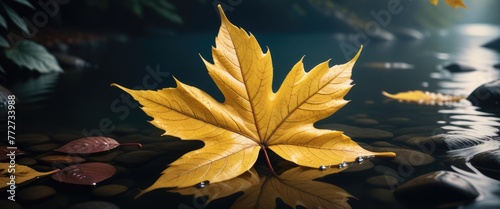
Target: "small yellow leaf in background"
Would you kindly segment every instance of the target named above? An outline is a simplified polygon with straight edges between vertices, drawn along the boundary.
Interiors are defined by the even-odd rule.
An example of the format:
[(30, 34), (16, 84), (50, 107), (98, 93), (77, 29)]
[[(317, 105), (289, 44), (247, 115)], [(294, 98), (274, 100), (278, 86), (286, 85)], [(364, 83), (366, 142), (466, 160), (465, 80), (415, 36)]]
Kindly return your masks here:
[(214, 183), (232, 179), (247, 171), (254, 165), (261, 149), (270, 149), (283, 158), (302, 166), (316, 168), (354, 161), (359, 157), (374, 156), (396, 156), (391, 152), (372, 152), (364, 149), (339, 130), (316, 129), (314, 123), (332, 115), (347, 103), (343, 98), (351, 88), (351, 72), (354, 64), (360, 54), (361, 49), (352, 60), (345, 64), (329, 67), (328, 61), (320, 64), (306, 73), (301, 59), (298, 61), (288, 74), (277, 92), (272, 91), (273, 69), (270, 51), (263, 53), (255, 37), (228, 21), (221, 6), (218, 6), (221, 17), (221, 26), (212, 51), (213, 63), (203, 60), (210, 76), (224, 96), (225, 100), (222, 104), (200, 89), (183, 83), (176, 79), (177, 87), (158, 90), (134, 90), (112, 84), (133, 96), (142, 106), (142, 110), (154, 119), (150, 122), (165, 131), (164, 135), (171, 135), (186, 140), (200, 140), (204, 142), (205, 147), (187, 153), (170, 165), (153, 185), (143, 191), (139, 195), (158, 188), (187, 187), (207, 181)]
[[(0, 163), (0, 185), (1, 183), (0, 190), (11, 185), (7, 183), (12, 181), (15, 182), (16, 186), (27, 181), (40, 177), (53, 174), (58, 172), (61, 170), (57, 169), (47, 172), (39, 172), (27, 166), (16, 164), (12, 167), (10, 163)], [(11, 179), (11, 176), (15, 177), (13, 178), (15, 179)]]
[[(454, 8), (462, 7), (463, 8), (467, 8), (467, 7), (463, 2), (462, 0), (444, 0), (448, 5)], [(439, 0), (429, 0), (430, 3), (434, 5), (437, 5)]]
[(426, 91), (414, 90), (416, 91), (399, 92), (401, 93), (394, 94), (390, 94), (384, 91), (381, 93), (385, 96), (389, 98), (397, 100), (401, 102), (408, 102), (429, 105), (442, 105), (449, 104), (455, 102), (457, 102), (465, 98), (460, 96), (447, 95), (439, 93), (434, 93)]

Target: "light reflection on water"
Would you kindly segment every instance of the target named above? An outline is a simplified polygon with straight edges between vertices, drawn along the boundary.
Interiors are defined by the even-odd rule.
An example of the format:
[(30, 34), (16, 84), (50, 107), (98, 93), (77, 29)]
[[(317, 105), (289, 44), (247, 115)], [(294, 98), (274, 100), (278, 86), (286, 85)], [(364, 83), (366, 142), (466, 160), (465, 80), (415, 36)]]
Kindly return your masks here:
[[(443, 115), (444, 120), (437, 122), (443, 124), (442, 129), (449, 134), (478, 137), (481, 143), (475, 146), (449, 151), (447, 155), (454, 158), (461, 158), (465, 160), (465, 166), (473, 172), (467, 171), (452, 166), (452, 169), (461, 174), (466, 179), (470, 181), (480, 194), (478, 198), (475, 202), (460, 207), (461, 209), (484, 208), (497, 208), (500, 203), (500, 181), (492, 179), (482, 174), (470, 164), (469, 160), (477, 154), (490, 151), (497, 150), (500, 148), (500, 141), (491, 138), (491, 136), (497, 136), (499, 132), (500, 122), (498, 115), (482, 112), (469, 104), (462, 104), (460, 105), (455, 105), (448, 109), (439, 110), (438, 113)], [(458, 61), (471, 67), (476, 68), (475, 72), (451, 73), (443, 69), (438, 69), (438, 71), (430, 74), (431, 78), (437, 80), (439, 93), (467, 96), (476, 88), (481, 84), (500, 78), (500, 72), (492, 66), (498, 63), (499, 57), (499, 53), (481, 46), (491, 39), (500, 35), (500, 28), (497, 26), (482, 24), (471, 24), (460, 26), (455, 29), (458, 34), (468, 37), (462, 40), (458, 39), (461, 43), (455, 51), (445, 56), (438, 56), (451, 62)]]
[(456, 43), (456, 47), (449, 53), (436, 52), (436, 57), (452, 62), (463, 64), (475, 68), (476, 71), (460, 73), (451, 73), (439, 67), (437, 72), (431, 72), (431, 78), (439, 80), (440, 93), (459, 95), (468, 95), (478, 86), (494, 79), (500, 77), (500, 71), (496, 70), (493, 66), (498, 63), (499, 55), (496, 51), (482, 47), (485, 44), (500, 35), (500, 29), (498, 26), (486, 24), (464, 24), (449, 30), (451, 31), (448, 35), (450, 39), (454, 39)]
[(472, 172), (466, 171), (456, 167), (452, 166), (452, 169), (461, 174), (463, 178), (467, 179), (470, 182), (478, 189), (479, 195), (475, 202), (459, 207), (459, 209), (471, 209), (482, 208), (480, 209), (489, 208), (497, 208), (500, 204), (500, 198), (497, 197), (500, 195), (500, 182), (497, 180), (488, 177), (482, 174), (467, 161), (466, 165), (468, 169), (472, 170)]
[[(467, 96), (472, 93), (474, 89), (483, 84), (500, 77), (500, 71), (494, 69), (493, 65), (499, 62), (499, 54), (495, 51), (482, 47), (482, 45), (499, 35), (500, 35), (500, 27), (487, 24), (466, 24), (455, 27), (450, 34), (455, 34), (459, 37), (456, 41), (462, 43), (455, 45), (458, 47), (450, 55), (448, 61), (461, 63), (474, 68), (477, 70), (471, 72), (451, 73), (443, 69), (431, 73), (430, 77), (437, 80), (438, 88), (439, 92), (447, 94)], [(479, 136), (493, 136), (498, 133), (500, 125), (500, 121), (495, 115), (478, 111), (477, 108), (470, 106), (470, 104), (464, 104), (460, 105), (454, 105), (452, 109), (444, 109), (437, 111), (449, 120), (443, 128), (450, 133), (457, 134), (463, 134), (472, 133)]]
[(478, 111), (476, 107), (471, 106), (467, 107), (459, 106), (455, 106), (456, 109), (449, 109), (439, 110), (438, 113), (442, 114), (446, 120), (440, 122), (447, 125), (441, 127), (449, 132), (447, 133), (456, 134), (463, 134), (481, 136), (492, 136), (497, 135), (500, 125), (500, 119), (496, 117), (492, 114)]

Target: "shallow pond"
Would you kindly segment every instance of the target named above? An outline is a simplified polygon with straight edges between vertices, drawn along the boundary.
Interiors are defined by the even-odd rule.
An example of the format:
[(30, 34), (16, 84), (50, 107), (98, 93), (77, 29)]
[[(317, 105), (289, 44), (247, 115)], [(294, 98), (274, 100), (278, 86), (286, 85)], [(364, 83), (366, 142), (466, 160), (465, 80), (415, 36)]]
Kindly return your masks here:
[[(310, 189), (317, 186), (318, 195), (324, 193), (321, 189), (338, 192), (339, 199), (346, 192), (354, 197), (346, 202), (353, 208), (408, 208), (393, 197), (392, 190), (399, 185), (426, 173), (442, 170), (453, 171), (472, 183), (480, 196), (474, 201), (459, 208), (495, 208), (500, 206), (500, 185), (498, 168), (490, 168), (493, 172), (484, 175), (468, 162), (474, 155), (499, 149), (500, 143), (498, 136), (500, 124), (498, 115), (482, 112), (466, 101), (447, 105), (422, 105), (398, 102), (384, 97), (382, 91), (393, 93), (411, 90), (420, 90), (466, 96), (481, 84), (500, 78), (500, 71), (492, 66), (500, 62), (500, 53), (480, 46), (500, 35), (500, 28), (489, 25), (462, 25), (452, 29), (430, 32), (425, 39), (367, 43), (353, 71), (354, 86), (345, 98), (351, 101), (333, 116), (319, 122), (317, 126), (328, 128), (338, 128), (369, 149), (398, 149), (404, 154), (415, 150), (421, 158), (405, 163), (404, 159), (372, 158), (362, 163), (349, 165), (345, 171), (319, 178), (314, 182), (327, 182), (323, 187), (309, 181)], [(123, 42), (107, 42), (96, 48), (75, 49), (83, 57), (87, 57), (93, 67), (85, 70), (71, 70), (59, 75), (45, 75), (13, 83), (9, 87), (18, 97), (16, 134), (21, 139), (29, 134), (41, 134), (49, 139), (39, 141), (43, 146), (20, 141), (17, 147), (27, 153), (16, 160), (39, 170), (52, 170), (54, 165), (41, 162), (38, 158), (52, 153), (50, 145), (57, 147), (88, 134), (104, 134), (122, 143), (139, 141), (144, 147), (140, 150), (134, 147), (121, 147), (103, 154), (80, 156), (89, 161), (107, 162), (115, 166), (118, 172), (111, 178), (94, 186), (79, 186), (60, 183), (46, 177), (18, 187), (18, 194), (32, 186), (45, 185), (54, 189), (53, 194), (33, 200), (20, 197), (15, 206), (2, 200), (1, 208), (19, 206), (23, 208), (81, 208), (75, 204), (99, 200), (95, 208), (116, 208), (105, 204), (110, 203), (120, 208), (228, 208), (243, 196), (243, 192), (229, 193), (227, 197), (211, 201), (207, 206), (207, 198), (156, 190), (134, 199), (139, 192), (153, 183), (168, 164), (187, 151), (201, 147), (203, 143), (182, 143), (170, 137), (160, 137), (161, 131), (154, 128), (134, 101), (118, 89), (109, 86), (115, 82), (125, 86), (152, 89), (174, 86), (172, 76), (188, 84), (201, 88), (222, 101), (222, 97), (208, 75), (198, 54), (211, 61), (210, 47), (214, 44), (215, 33), (198, 34), (172, 34), (159, 37), (131, 38)], [(275, 89), (289, 70), (304, 55), (306, 69), (331, 58), (330, 65), (344, 63), (354, 55), (344, 56), (339, 45), (343, 40), (334, 34), (255, 34), (260, 44), (271, 49), (275, 71)], [(451, 151), (415, 146), (410, 139), (434, 136), (439, 134), (453, 134), (478, 140), (450, 142)], [(452, 73), (443, 69), (444, 64), (460, 62), (478, 69), (472, 72)], [(273, 186), (292, 197), (301, 181)], [(265, 173), (265, 162), (260, 157), (255, 169)], [(278, 208), (285, 208), (287, 200), (277, 200)], [(381, 176), (391, 176), (390, 180), (380, 180)], [(195, 188), (191, 193), (206, 194)], [(269, 195), (263, 192), (261, 196), (272, 195), (275, 190), (270, 189)], [(275, 163), (279, 163), (278, 156), (272, 156)]]

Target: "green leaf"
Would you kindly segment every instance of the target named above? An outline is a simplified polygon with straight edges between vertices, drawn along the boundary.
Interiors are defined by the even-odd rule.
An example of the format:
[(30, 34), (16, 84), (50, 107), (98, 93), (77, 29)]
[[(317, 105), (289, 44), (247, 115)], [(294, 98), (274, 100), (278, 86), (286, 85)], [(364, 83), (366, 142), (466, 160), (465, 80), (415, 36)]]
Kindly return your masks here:
[(11, 8), (4, 4), (4, 8), (7, 14), (10, 18), (23, 32), (28, 33), (29, 33), (27, 26), (23, 19)]
[(8, 41), (1, 36), (0, 37), (0, 47), (10, 47), (10, 45)]
[(172, 10), (175, 10), (175, 6), (172, 4), (168, 2), (160, 0), (156, 0), (158, 1), (145, 1), (142, 3), (146, 6), (147, 6), (156, 11), (156, 13), (173, 22), (177, 24), (182, 24), (183, 22), (182, 18)]
[(47, 51), (44, 47), (34, 42), (30, 41), (22, 41), (14, 48), (10, 49), (5, 52), (7, 58), (8, 58), (15, 62), (18, 66), (23, 66), (31, 70), (35, 70), (41, 73), (60, 72), (64, 71), (60, 67), (57, 61), (54, 56)]
[(7, 29), (7, 23), (3, 16), (1, 14), (0, 17), (0, 24), (3, 28)]
[(29, 7), (33, 9), (35, 9), (35, 8), (29, 1), (25, 0), (13, 0), (16, 2), (24, 5)]
[(137, 0), (133, 0), (129, 2), (130, 4), (129, 6), (132, 11), (139, 17), (143, 17), (141, 16), (143, 15), (141, 2)]
[(169, 0), (158, 0), (157, 3), (159, 5), (167, 9), (173, 10), (176, 9), (175, 5), (169, 2), (167, 1)]
[(174, 12), (167, 9), (165, 9), (158, 7), (154, 7), (153, 9), (160, 15), (174, 23), (178, 24), (182, 24), (183, 22), (182, 18), (177, 14)]

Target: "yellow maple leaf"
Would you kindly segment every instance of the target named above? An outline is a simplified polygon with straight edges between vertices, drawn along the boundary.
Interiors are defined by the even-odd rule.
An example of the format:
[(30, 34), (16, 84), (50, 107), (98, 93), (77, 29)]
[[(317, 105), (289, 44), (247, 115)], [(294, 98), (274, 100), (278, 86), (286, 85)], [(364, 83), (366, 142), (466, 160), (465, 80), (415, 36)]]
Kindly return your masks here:
[(276, 93), (272, 91), (272, 83), (273, 71), (270, 52), (263, 53), (254, 36), (230, 23), (219, 4), (222, 23), (216, 41), (216, 47), (212, 48), (213, 64), (204, 60), (209, 73), (224, 96), (226, 101), (220, 103), (202, 90), (176, 80), (177, 87), (158, 90), (133, 90), (114, 84), (134, 97), (142, 106), (144, 112), (154, 118), (151, 123), (165, 131), (164, 135), (172, 135), (185, 140), (201, 140), (206, 144), (203, 148), (189, 152), (171, 164), (154, 184), (140, 194), (159, 188), (170, 187), (189, 187), (205, 181), (213, 183), (231, 179), (250, 169), (257, 159), (261, 148), (267, 158), (266, 149), (270, 149), (282, 157), (299, 165), (316, 168), (354, 161), (359, 157), (374, 156), (395, 156), (392, 152), (375, 153), (365, 150), (340, 131), (316, 129), (314, 123), (331, 115), (347, 103), (342, 97), (351, 89), (351, 70), (360, 52), (346, 64), (329, 67), (327, 62), (321, 63), (306, 73), (301, 60), (294, 66)]
[[(467, 7), (463, 2), (462, 0), (444, 0), (448, 5), (454, 8), (462, 7), (463, 8), (467, 8)], [(439, 0), (429, 0), (430, 3), (434, 5), (437, 5)]]
[(432, 105), (440, 105), (447, 104), (460, 101), (461, 100), (465, 98), (460, 96), (447, 95), (439, 93), (435, 93), (426, 91), (414, 90), (415, 91), (400, 92), (395, 94), (391, 94), (384, 91), (381, 93), (385, 96), (389, 98), (397, 100), (403, 102), (409, 102), (421, 104)]

